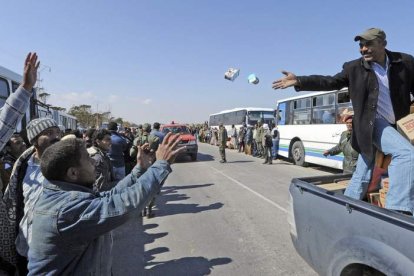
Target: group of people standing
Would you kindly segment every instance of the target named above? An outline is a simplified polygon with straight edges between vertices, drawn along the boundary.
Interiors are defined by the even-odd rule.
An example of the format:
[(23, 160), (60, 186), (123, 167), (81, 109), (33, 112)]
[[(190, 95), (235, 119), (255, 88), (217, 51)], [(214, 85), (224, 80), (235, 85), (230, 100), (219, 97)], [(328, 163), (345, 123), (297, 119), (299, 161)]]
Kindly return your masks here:
[(229, 135), (223, 124), (220, 122), (218, 133), (218, 139), (219, 151), (221, 158), (220, 163), (226, 163), (227, 161), (225, 151), (226, 148), (233, 148), (248, 155), (250, 155), (264, 159), (263, 164), (272, 164), (273, 160), (277, 159), (279, 144), (279, 133), (276, 127), (272, 128), (261, 120), (259, 120), (255, 126), (247, 126), (244, 122), (238, 131), (233, 124)]
[(111, 124), (110, 129), (88, 130), (83, 140), (72, 133), (63, 137), (58, 124), (51, 118), (37, 118), (30, 121), (26, 128), (26, 137), (30, 147), (26, 149), (22, 141), (22, 136), (14, 134), (17, 125), (22, 119), (28, 108), (36, 81), (39, 64), (36, 53), (29, 53), (25, 61), (22, 85), (9, 96), (0, 112), (0, 150), (7, 149), (1, 168), (13, 170), (0, 170), (2, 185), (0, 195), (0, 275), (112, 275), (112, 260), (118, 256), (112, 256), (112, 239), (111, 232), (127, 222), (139, 217), (141, 211), (159, 191), (171, 171), (171, 164), (183, 148), (176, 148), (180, 140), (179, 135), (167, 134), (162, 142), (158, 142), (156, 150), (148, 141), (135, 142), (134, 164), (128, 173), (124, 153), (127, 146), (126, 138), (129, 134), (122, 135), (117, 132), (117, 124)]

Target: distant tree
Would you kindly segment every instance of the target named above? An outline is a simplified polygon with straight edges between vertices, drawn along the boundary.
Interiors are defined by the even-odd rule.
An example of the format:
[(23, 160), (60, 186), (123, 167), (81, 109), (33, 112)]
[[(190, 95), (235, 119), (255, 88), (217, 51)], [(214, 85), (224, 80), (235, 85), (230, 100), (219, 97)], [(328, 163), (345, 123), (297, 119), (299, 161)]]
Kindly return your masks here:
[(122, 125), (123, 125), (123, 119), (119, 117), (114, 120), (114, 121), (119, 124)]
[(87, 105), (83, 104), (85, 105), (73, 106), (71, 107), (68, 113), (69, 114), (76, 117), (79, 123), (82, 127), (87, 128), (94, 127), (96, 121), (94, 115), (91, 111), (91, 105)]
[(66, 112), (66, 108), (55, 106), (50, 106), (50, 108), (54, 110)]

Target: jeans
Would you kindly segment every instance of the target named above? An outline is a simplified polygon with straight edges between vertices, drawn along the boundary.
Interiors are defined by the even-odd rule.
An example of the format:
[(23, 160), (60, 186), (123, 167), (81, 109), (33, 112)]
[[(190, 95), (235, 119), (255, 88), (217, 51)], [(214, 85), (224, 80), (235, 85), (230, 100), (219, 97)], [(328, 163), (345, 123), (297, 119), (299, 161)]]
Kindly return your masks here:
[[(374, 146), (386, 155), (391, 155), (392, 159), (388, 169), (390, 183), (386, 199), (386, 208), (389, 209), (414, 212), (414, 147), (383, 118), (376, 118), (374, 128), (373, 138)], [(346, 190), (344, 195), (357, 199), (361, 199), (365, 196), (371, 176), (375, 161), (368, 162), (368, 160), (360, 154), (358, 158), (356, 169)]]
[(274, 159), (277, 159), (277, 157), (279, 149), (279, 139), (272, 139), (273, 144), (272, 149), (272, 155)]

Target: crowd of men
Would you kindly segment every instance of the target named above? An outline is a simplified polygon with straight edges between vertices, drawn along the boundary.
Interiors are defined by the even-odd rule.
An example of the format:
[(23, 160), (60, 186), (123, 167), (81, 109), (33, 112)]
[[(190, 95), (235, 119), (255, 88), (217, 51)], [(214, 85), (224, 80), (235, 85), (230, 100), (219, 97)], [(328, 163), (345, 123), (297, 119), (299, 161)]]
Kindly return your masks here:
[(264, 123), (263, 120), (259, 120), (254, 126), (247, 126), (244, 122), (238, 130), (234, 124), (228, 132), (222, 123), (218, 129), (210, 127), (206, 124), (196, 129), (195, 132), (198, 137), (199, 142), (207, 143), (218, 146), (221, 157), (220, 163), (226, 163), (227, 161), (225, 154), (225, 148), (234, 149), (241, 153), (264, 159), (263, 164), (272, 164), (272, 160), (277, 160), (279, 148), (279, 132), (276, 127), (269, 124)]
[(51, 118), (35, 118), (28, 123), (24, 134), (15, 133), (16, 127), (26, 113), (36, 80), (39, 64), (36, 53), (29, 53), (25, 61), (22, 85), (9, 97), (0, 112), (0, 149), (1, 153), (0, 174), (1, 191), (0, 196), (0, 275), (112, 275), (112, 240), (111, 231), (127, 222), (140, 216), (142, 211), (159, 191), (171, 171), (170, 165), (183, 148), (178, 148), (179, 136), (171, 133), (164, 136), (159, 130), (159, 123), (154, 123), (152, 132), (150, 124), (144, 124), (134, 136), (129, 129), (120, 134), (116, 123), (110, 123), (108, 129), (90, 129), (82, 135), (78, 132), (68, 133), (63, 136), (57, 123)]

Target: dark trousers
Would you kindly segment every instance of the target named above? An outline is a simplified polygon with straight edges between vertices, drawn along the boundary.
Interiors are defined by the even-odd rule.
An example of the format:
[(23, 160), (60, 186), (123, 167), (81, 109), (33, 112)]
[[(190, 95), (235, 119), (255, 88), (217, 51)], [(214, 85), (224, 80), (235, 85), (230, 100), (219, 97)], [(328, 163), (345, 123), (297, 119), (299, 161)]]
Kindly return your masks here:
[(265, 162), (270, 163), (271, 165), (272, 161), (272, 148), (270, 147), (265, 146), (264, 148), (264, 152)]
[(226, 160), (225, 150), (226, 146), (224, 145), (220, 145), (219, 148), (219, 152), (222, 160)]
[(245, 150), (245, 143), (246, 142), (242, 141), (240, 142), (239, 143), (239, 152), (241, 152)]

